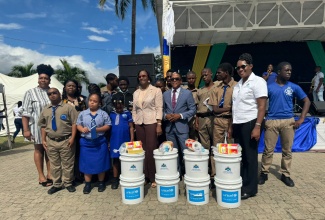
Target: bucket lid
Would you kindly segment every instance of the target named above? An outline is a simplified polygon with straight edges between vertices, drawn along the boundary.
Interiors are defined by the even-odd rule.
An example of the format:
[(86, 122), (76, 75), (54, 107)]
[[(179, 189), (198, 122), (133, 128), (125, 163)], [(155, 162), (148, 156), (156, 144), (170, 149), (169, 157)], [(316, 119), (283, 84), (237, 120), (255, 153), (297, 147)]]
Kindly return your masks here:
[(207, 177), (197, 178), (192, 178), (185, 174), (184, 176), (184, 180), (185, 180), (198, 183), (203, 182), (210, 181), (210, 175), (205, 176)]
[(226, 185), (241, 184), (242, 182), (242, 177), (238, 178), (240, 179), (234, 180), (229, 180), (231, 181), (227, 180), (229, 181), (225, 180), (222, 180), (218, 178), (214, 177), (215, 183), (223, 184)]
[(225, 157), (229, 158), (240, 157), (242, 156), (241, 152), (237, 154), (221, 154), (215, 151), (213, 151), (214, 157)]
[(205, 148), (203, 152), (197, 152), (191, 151), (187, 149), (186, 149), (183, 151), (184, 155), (198, 156), (203, 155), (209, 155), (209, 151), (206, 149)]
[(145, 151), (140, 152), (142, 153), (136, 154), (123, 153), (119, 154), (122, 156), (129, 157), (140, 157), (144, 156), (145, 152)]
[(145, 175), (143, 174), (139, 177), (138, 177), (133, 178), (127, 177), (120, 175), (120, 180), (127, 182), (136, 182), (141, 181), (145, 179)]
[(153, 152), (154, 155), (160, 155), (158, 156), (163, 155), (173, 155), (178, 153), (178, 149), (177, 148), (173, 148), (172, 151), (166, 152), (160, 152), (159, 149), (155, 149)]
[(164, 176), (156, 174), (155, 175), (155, 179), (166, 180), (170, 180), (179, 179), (179, 173), (178, 171), (176, 175), (166, 176)]

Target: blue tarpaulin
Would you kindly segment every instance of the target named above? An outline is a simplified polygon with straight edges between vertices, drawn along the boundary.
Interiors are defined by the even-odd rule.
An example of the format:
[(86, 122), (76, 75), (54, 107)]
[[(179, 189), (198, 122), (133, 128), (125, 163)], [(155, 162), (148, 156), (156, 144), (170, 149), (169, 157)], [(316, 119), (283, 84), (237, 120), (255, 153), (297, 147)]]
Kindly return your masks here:
[[(320, 122), (319, 118), (313, 117), (306, 117), (304, 121), (299, 128), (295, 131), (295, 135), (293, 144), (292, 148), (292, 152), (301, 152), (310, 150), (317, 142), (317, 136), (316, 125)], [(263, 153), (264, 147), (265, 146), (264, 141), (264, 129), (263, 131), (260, 140), (258, 148), (258, 153)], [(275, 147), (275, 152), (282, 152), (280, 138), (280, 136)], [(295, 117), (295, 121), (299, 119), (299, 117)]]

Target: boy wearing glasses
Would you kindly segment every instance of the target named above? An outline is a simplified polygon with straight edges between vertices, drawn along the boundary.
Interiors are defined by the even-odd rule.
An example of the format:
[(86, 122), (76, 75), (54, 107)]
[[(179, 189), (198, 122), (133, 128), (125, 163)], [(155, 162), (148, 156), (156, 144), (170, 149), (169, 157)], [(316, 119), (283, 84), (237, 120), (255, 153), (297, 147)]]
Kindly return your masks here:
[(68, 104), (62, 102), (60, 92), (55, 88), (50, 88), (47, 93), (51, 103), (45, 107), (43, 111), (41, 112), (38, 124), (41, 127), (42, 141), (43, 146), (46, 151), (50, 161), (50, 168), (53, 181), (53, 187), (48, 190), (48, 194), (52, 194), (60, 190), (64, 187), (70, 192), (75, 192), (76, 190), (72, 183), (74, 175), (75, 146), (76, 124), (78, 114), (74, 107)]

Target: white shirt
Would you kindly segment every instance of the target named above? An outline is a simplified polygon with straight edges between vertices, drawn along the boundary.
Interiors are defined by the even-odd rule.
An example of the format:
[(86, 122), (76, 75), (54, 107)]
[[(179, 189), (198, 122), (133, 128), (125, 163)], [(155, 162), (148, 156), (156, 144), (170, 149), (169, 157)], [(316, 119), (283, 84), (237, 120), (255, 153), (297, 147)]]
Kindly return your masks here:
[(20, 107), (15, 107), (13, 110), (15, 117), (15, 119), (19, 119), (22, 118), (22, 113), (23, 109), (22, 111), (22, 106)]
[[(181, 88), (180, 86), (177, 90), (176, 88), (176, 94), (175, 92), (176, 98), (176, 102), (177, 104), (178, 97), (180, 93)], [(171, 101), (173, 96), (174, 91), (173, 87), (171, 90)]]
[(261, 77), (257, 76), (252, 72), (248, 79), (244, 84), (242, 79), (238, 82), (234, 88), (232, 98), (232, 104), (233, 124), (238, 124), (245, 123), (257, 118), (258, 111), (258, 107), (256, 99), (262, 97), (268, 97), (267, 85), (265, 80)]
[(320, 72), (317, 72), (315, 77), (314, 78), (314, 90), (315, 92), (319, 84), (320, 83), (322, 84), (319, 90), (319, 92), (323, 92), (324, 90), (323, 82), (320, 82), (320, 77), (321, 78), (324, 78), (324, 73)]

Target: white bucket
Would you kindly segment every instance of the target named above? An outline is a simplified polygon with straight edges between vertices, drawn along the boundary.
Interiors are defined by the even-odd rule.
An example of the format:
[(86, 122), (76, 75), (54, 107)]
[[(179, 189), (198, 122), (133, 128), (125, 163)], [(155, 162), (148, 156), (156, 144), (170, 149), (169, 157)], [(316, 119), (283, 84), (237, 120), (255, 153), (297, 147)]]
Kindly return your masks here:
[(141, 154), (132, 154), (122, 153), (119, 158), (121, 161), (121, 175), (127, 178), (138, 178), (142, 176), (143, 174), (143, 166), (145, 155), (143, 151)]
[(215, 177), (216, 194), (217, 198), (217, 203), (221, 206), (227, 208), (236, 208), (240, 206), (241, 202), (241, 192), (242, 180), (241, 178), (238, 180), (231, 183), (218, 180)]
[(145, 179), (144, 175), (138, 178), (127, 178), (120, 175), (120, 182), (122, 193), (122, 202), (125, 204), (137, 204), (142, 202), (144, 197), (144, 185)]
[(206, 149), (204, 149), (204, 152), (197, 152), (191, 151), (187, 149), (186, 148), (183, 152), (184, 156), (187, 156), (189, 158), (197, 158), (202, 157), (209, 156), (209, 151)]
[(184, 157), (183, 156), (185, 163), (185, 171), (186, 175), (190, 178), (205, 178), (208, 174), (208, 166), (209, 158), (208, 154), (191, 154), (185, 153), (186, 150), (184, 150)]
[(153, 151), (155, 162), (156, 170), (156, 174), (160, 176), (170, 177), (174, 176), (179, 175), (177, 170), (178, 164), (177, 159), (178, 161), (178, 151), (176, 148), (172, 148), (174, 149), (170, 152), (165, 152), (163, 153), (161, 152), (157, 149)]
[(164, 176), (159, 176), (157, 173), (155, 176), (155, 180), (157, 184), (157, 193), (158, 201), (165, 203), (168, 203), (177, 202), (178, 198), (179, 190), (179, 186), (178, 184), (180, 180), (179, 177), (179, 173), (176, 175), (168, 177)]
[(242, 159), (241, 158), (241, 154), (223, 154), (215, 153), (214, 156), (216, 170), (216, 174), (215, 178), (222, 181), (230, 181), (230, 182), (234, 181), (238, 181), (239, 178), (240, 180), (240, 163)]
[(203, 205), (208, 203), (209, 201), (209, 192), (210, 176), (208, 175), (204, 178), (191, 178), (187, 176), (187, 173), (184, 177), (184, 183), (186, 184), (186, 188), (187, 200), (190, 204), (197, 205)]

